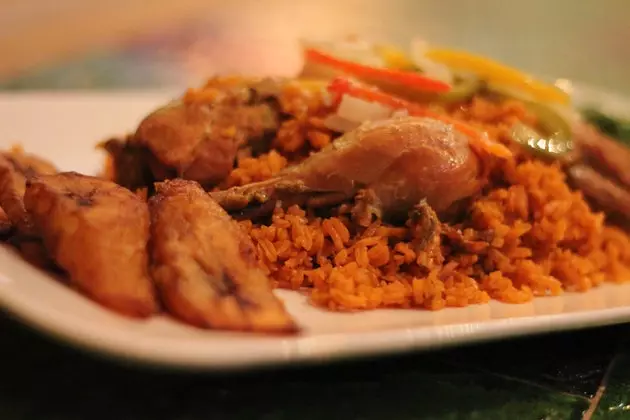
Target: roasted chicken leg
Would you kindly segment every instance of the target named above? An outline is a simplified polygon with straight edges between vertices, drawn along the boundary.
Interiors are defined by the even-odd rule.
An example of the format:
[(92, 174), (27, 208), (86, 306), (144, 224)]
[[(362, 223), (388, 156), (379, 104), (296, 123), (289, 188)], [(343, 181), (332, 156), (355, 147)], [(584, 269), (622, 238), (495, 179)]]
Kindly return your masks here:
[(438, 212), (447, 210), (452, 204), (477, 192), (483, 184), (481, 159), (470, 147), (468, 137), (447, 124), (433, 119), (412, 117), (405, 117), (366, 123), (337, 139), (327, 148), (311, 156), (300, 164), (289, 168), (277, 176), (269, 180), (210, 194), (221, 206), (230, 211), (242, 210), (248, 206), (280, 201), (303, 204), (313, 207), (330, 204), (353, 198), (360, 190), (359, 199), (369, 200), (368, 205), (357, 203), (359, 207), (369, 207), (377, 215), (385, 217), (403, 215), (423, 199)]

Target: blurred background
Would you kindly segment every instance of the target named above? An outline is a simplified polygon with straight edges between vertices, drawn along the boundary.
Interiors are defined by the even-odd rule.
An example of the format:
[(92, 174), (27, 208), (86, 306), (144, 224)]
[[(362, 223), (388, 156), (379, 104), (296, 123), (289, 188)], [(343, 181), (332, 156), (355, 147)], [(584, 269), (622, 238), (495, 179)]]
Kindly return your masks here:
[(259, 0), (107, 0), (0, 0), (0, 89), (100, 89), (180, 87), (198, 84), (211, 74), (231, 72), (282, 75), (295, 73), (301, 63), (297, 42), (300, 37), (332, 38), (353, 34), (406, 46), (412, 37), (420, 36), (435, 43), (466, 49), (492, 56), (505, 62), (539, 74), (574, 79), (608, 90), (630, 95), (630, 0), (538, 0), (518, 1), (490, 0), (319, 0), (315, 1)]

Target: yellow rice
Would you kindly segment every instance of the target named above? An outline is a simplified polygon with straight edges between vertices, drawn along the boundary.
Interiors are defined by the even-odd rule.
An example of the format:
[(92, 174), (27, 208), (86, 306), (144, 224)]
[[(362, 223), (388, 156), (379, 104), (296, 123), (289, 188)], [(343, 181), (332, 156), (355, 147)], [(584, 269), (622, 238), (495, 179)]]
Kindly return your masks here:
[[(630, 240), (624, 232), (604, 224), (604, 215), (592, 212), (580, 192), (572, 191), (567, 185), (563, 171), (558, 166), (527, 158), (516, 149), (515, 158), (494, 170), (492, 183), (468, 209), (464, 222), (456, 225), (442, 224), (439, 235), (424, 249), (417, 249), (412, 220), (402, 227), (376, 222), (364, 229), (351, 222), (347, 203), (331, 210), (330, 216), (317, 217), (296, 206), (285, 210), (277, 209), (268, 224), (241, 223), (254, 242), (262, 265), (278, 287), (307, 291), (313, 304), (335, 310), (361, 310), (385, 307), (440, 309), (487, 302), (492, 299), (513, 303), (527, 302), (536, 296), (557, 295), (565, 291), (585, 291), (605, 281), (630, 281)], [(281, 102), (283, 111), (293, 116), (282, 124), (268, 154), (241, 159), (222, 187), (241, 185), (271, 177), (287, 165), (293, 163), (328, 144), (334, 136), (322, 125), (322, 117), (327, 111), (315, 93), (287, 91)], [(508, 129), (516, 120), (535, 125), (536, 120), (520, 103), (513, 101), (502, 102), (476, 97), (472, 101), (439, 110), (486, 131), (492, 139), (513, 147), (508, 140)]]

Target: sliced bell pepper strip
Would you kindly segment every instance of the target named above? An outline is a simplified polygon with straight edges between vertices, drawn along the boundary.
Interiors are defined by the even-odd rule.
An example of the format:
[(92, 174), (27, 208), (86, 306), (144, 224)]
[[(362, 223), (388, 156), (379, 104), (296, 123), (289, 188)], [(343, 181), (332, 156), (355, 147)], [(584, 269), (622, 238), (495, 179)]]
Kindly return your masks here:
[(376, 53), (384, 62), (387, 68), (409, 71), (417, 71), (417, 67), (404, 51), (392, 46), (386, 45), (375, 45), (374, 49)]
[(511, 139), (518, 143), (541, 158), (559, 158), (571, 154), (573, 150), (571, 122), (565, 118), (562, 114), (555, 110), (551, 104), (528, 100), (513, 94), (503, 89), (498, 89), (494, 86), (488, 85), (487, 88), (490, 92), (497, 94), (504, 98), (513, 99), (517, 100), (530, 112), (536, 116), (537, 120), (537, 129), (518, 123), (513, 126), (511, 132)]
[(529, 75), (499, 62), (477, 55), (462, 51), (443, 49), (429, 49), (425, 54), (427, 58), (446, 65), (453, 69), (466, 71), (474, 73), (487, 80), (512, 86), (523, 90), (531, 94), (535, 99), (547, 102), (555, 102), (563, 104), (568, 104), (571, 100), (567, 93), (556, 87), (536, 80)]
[(404, 85), (412, 89), (416, 89), (435, 93), (448, 92), (451, 88), (448, 84), (441, 81), (428, 78), (417, 73), (392, 69), (373, 67), (341, 59), (328, 54), (316, 49), (306, 47), (305, 52), (306, 60), (314, 62), (334, 68), (349, 75), (362, 79), (367, 79), (376, 83), (381, 82), (389, 84), (395, 84)]
[(436, 102), (446, 104), (467, 101), (479, 91), (483, 86), (482, 81), (475, 75), (468, 75), (458, 78), (454, 83), (450, 92), (435, 95), (430, 99)]
[(455, 129), (466, 135), (470, 138), (470, 145), (477, 152), (484, 152), (498, 157), (505, 158), (512, 156), (511, 151), (507, 148), (499, 143), (490, 140), (485, 135), (469, 125), (446, 115), (439, 114), (419, 104), (413, 103), (397, 97), (390, 95), (375, 88), (362, 85), (342, 77), (337, 77), (330, 83), (328, 90), (334, 95), (334, 104), (336, 105), (340, 102), (342, 95), (349, 95), (370, 102), (376, 102), (389, 107), (395, 110), (405, 110), (412, 116), (431, 118), (453, 125)]

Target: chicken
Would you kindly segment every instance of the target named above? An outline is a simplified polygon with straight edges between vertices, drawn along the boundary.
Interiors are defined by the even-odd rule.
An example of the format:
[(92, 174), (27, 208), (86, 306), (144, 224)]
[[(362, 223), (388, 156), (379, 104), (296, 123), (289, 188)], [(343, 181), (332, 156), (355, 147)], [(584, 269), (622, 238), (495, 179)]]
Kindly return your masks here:
[(606, 177), (588, 165), (582, 164), (575, 164), (568, 169), (569, 181), (576, 186), (600, 208), (609, 214), (627, 218), (630, 213), (630, 190), (623, 187), (609, 178)]
[(593, 126), (582, 122), (573, 125), (574, 142), (582, 159), (617, 181), (627, 188), (630, 188), (630, 148), (602, 133)]
[(201, 327), (207, 328), (289, 333), (297, 331), (296, 326), (280, 301), (273, 294), (270, 282), (257, 261), (254, 247), (246, 233), (238, 225), (196, 182), (179, 179), (156, 184), (157, 194), (150, 199), (152, 242), (151, 240), (152, 273), (165, 304), (171, 313), (189, 323)]
[(0, 241), (4, 240), (9, 237), (12, 229), (11, 223), (6, 213), (1, 207), (0, 209)]
[(614, 219), (616, 224), (627, 226), (630, 222), (630, 148), (604, 134), (592, 125), (582, 122), (578, 122), (573, 125), (573, 138), (576, 149), (575, 158), (565, 163), (569, 180), (574, 187), (582, 191), (594, 207), (601, 209), (607, 213), (610, 220)]
[(369, 122), (335, 140), (330, 146), (306, 159), (300, 164), (289, 168), (270, 180), (212, 193), (212, 197), (228, 211), (244, 210), (250, 204), (257, 205), (282, 201), (284, 205), (296, 203), (314, 207), (333, 204), (357, 196), (354, 214), (360, 214), (361, 224), (367, 224), (366, 211), (378, 217), (394, 218), (406, 215), (409, 210), (423, 199), (438, 212), (443, 212), (456, 202), (476, 193), (483, 184), (482, 169), (483, 163), (470, 147), (468, 137), (447, 124), (433, 119), (413, 117), (404, 117), (394, 119)]
[(46, 248), (59, 266), (68, 273), (71, 283), (99, 303), (125, 315), (136, 317), (147, 317), (159, 310), (153, 285), (149, 276), (147, 247), (150, 220), (147, 203), (128, 190), (111, 182), (71, 172), (36, 176), (28, 181), (24, 198), (25, 207), (33, 222), (35, 230), (42, 236)]
[(108, 139), (97, 146), (108, 153), (110, 167), (106, 168), (105, 178), (133, 191), (142, 188), (146, 188), (150, 186), (155, 178), (160, 175), (156, 164), (152, 164), (155, 160), (149, 150), (142, 146), (133, 144), (131, 135), (125, 138), (116, 138)]
[(130, 189), (150, 186), (154, 182), (178, 177), (197, 181), (206, 188), (211, 188), (223, 180), (233, 168), (239, 148), (249, 147), (254, 150), (262, 149), (279, 127), (279, 111), (268, 95), (260, 93), (255, 89), (260, 81), (235, 78), (216, 78), (209, 81), (203, 89), (189, 92), (181, 98), (173, 101), (151, 113), (142, 120), (134, 133), (125, 141), (110, 140), (101, 145), (111, 156), (117, 177), (115, 181)]

